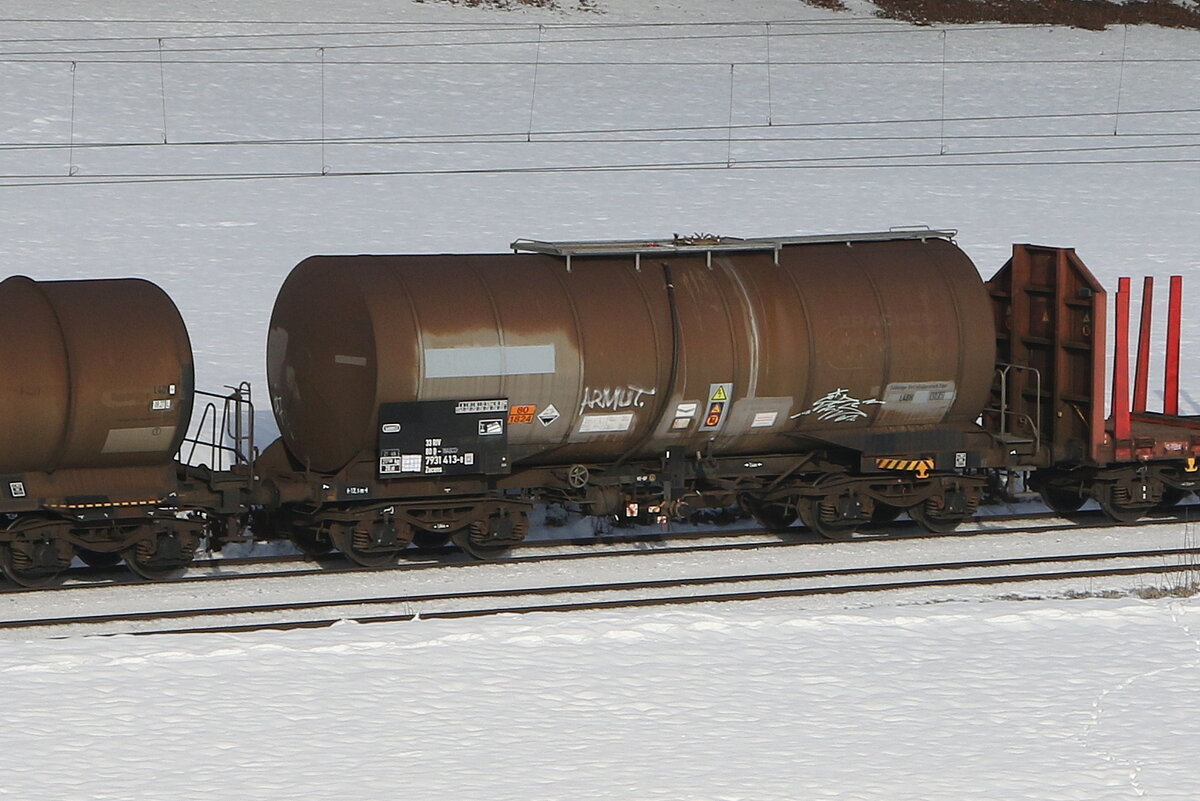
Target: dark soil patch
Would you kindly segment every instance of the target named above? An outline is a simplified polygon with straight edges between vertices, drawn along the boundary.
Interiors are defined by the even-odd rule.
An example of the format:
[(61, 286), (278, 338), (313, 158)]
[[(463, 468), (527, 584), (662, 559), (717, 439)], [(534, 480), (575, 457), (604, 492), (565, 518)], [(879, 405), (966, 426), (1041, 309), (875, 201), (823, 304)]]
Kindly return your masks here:
[(599, 11), (598, 0), (414, 0), (419, 3), (433, 2), (470, 7), (506, 10), (515, 10), (525, 8), (539, 8), (560, 11), (574, 10), (581, 11)]
[[(1123, 4), (1106, 0), (873, 0), (878, 9), (877, 16), (924, 25), (993, 22), (1012, 24), (1060, 25), (1100, 31), (1110, 26), (1150, 24), (1178, 28), (1200, 29), (1200, 8), (1182, 6), (1168, 0), (1132, 0)], [(837, 0), (802, 0), (810, 5), (827, 9), (842, 4)]]

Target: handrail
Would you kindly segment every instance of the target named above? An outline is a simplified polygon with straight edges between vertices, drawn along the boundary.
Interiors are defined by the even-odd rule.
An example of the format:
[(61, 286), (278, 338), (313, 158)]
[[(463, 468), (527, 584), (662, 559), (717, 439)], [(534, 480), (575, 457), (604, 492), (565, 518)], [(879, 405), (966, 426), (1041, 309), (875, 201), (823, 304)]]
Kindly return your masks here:
[(791, 245), (843, 243), (848, 244), (902, 240), (915, 240), (944, 239), (952, 241), (957, 234), (957, 230), (947, 229), (941, 230), (918, 226), (897, 228), (884, 232), (876, 232), (805, 236), (759, 237), (746, 238), (708, 234), (696, 234), (692, 236), (675, 236), (671, 239), (548, 241), (521, 238), (512, 242), (509, 247), (515, 253), (537, 253), (565, 258), (567, 271), (571, 270), (573, 258), (602, 256), (633, 255), (639, 272), (643, 254), (656, 257), (672, 254), (704, 253), (710, 268), (713, 252), (773, 251), (775, 264), (779, 265), (779, 255), (783, 247)]
[[(1002, 437), (1010, 433), (1008, 429), (1008, 421), (1010, 416), (1015, 420), (1025, 423), (1033, 433), (1035, 452), (1041, 449), (1041, 435), (1039, 425), (1041, 419), (1042, 391), (1041, 373), (1038, 369), (1026, 366), (1006, 363), (997, 363), (996, 372), (1000, 382), (1000, 389), (999, 393), (1000, 407), (987, 407), (984, 411), (999, 414), (999, 430), (996, 435)], [(1008, 380), (1010, 371), (1022, 371), (1032, 373), (1035, 380), (1035, 413), (1031, 416), (1025, 412), (1009, 409), (1008, 394)]]
[[(196, 466), (205, 466), (214, 471), (223, 471), (249, 465), (255, 452), (254, 435), (254, 415), (250, 383), (242, 382), (237, 387), (227, 386), (229, 394), (221, 394), (198, 390), (193, 391), (195, 396), (214, 399), (205, 404), (194, 434), (183, 438), (177, 456), (179, 463)], [(222, 404), (219, 414), (215, 400)], [(197, 463), (197, 450), (201, 461)]]

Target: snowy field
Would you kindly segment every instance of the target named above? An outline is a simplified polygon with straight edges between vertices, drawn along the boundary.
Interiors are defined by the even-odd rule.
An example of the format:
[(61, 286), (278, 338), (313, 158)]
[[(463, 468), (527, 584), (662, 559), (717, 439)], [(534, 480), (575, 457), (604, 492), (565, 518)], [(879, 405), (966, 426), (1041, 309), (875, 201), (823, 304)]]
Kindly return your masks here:
[(343, 625), (327, 631), (230, 637), (185, 636), (6, 643), (2, 653), (5, 777), (2, 793), (15, 799), (320, 799), (324, 801), (411, 798), (499, 801), (539, 799), (712, 799), (716, 800), (871, 799), (934, 801), (1041, 799), (1196, 799), (1196, 686), (1200, 679), (1200, 610), (1192, 603), (1081, 600), (1061, 603), (1002, 602), (851, 610), (816, 615), (790, 610), (786, 603), (714, 606), (682, 612), (590, 614), (396, 625)]
[[(428, 2), (105, 2), (64, 2), (0, 3), (0, 223), (6, 271), (44, 279), (143, 275), (173, 295), (190, 327), (201, 389), (249, 380), (262, 390), (266, 325), (277, 288), (295, 262), (315, 253), (503, 251), (513, 239), (661, 238), (676, 232), (760, 236), (875, 230), (917, 224), (952, 228), (986, 277), (1005, 262), (1014, 241), (1073, 247), (1108, 287), (1120, 276), (1184, 274), (1191, 309), (1200, 291), (1200, 33), (1144, 27), (1099, 32), (986, 26), (918, 27), (814, 9), (789, 0), (603, 0), (600, 12), (492, 11)], [(1199, 797), (1200, 604), (1190, 599), (982, 600), (946, 595), (945, 602), (816, 610), (781, 601), (674, 610), (365, 626), (286, 634), (10, 641), (0, 651), (0, 753), (7, 768), (0, 797), (35, 799), (745, 799), (1193, 799)], [(1185, 372), (1181, 411), (1200, 414), (1200, 375)], [(1200, 342), (1200, 320), (1185, 310), (1185, 347)]]

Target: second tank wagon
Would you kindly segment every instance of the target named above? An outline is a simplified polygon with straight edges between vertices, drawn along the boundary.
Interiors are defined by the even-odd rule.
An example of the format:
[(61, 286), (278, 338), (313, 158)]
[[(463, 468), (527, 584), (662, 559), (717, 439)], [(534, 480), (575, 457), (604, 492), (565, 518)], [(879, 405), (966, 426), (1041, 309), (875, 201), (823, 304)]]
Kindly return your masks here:
[(512, 467), (653, 457), (672, 447), (720, 455), (787, 450), (797, 434), (861, 432), (971, 423), (981, 414), (991, 385), (995, 350), (989, 298), (975, 267), (962, 251), (936, 231), (884, 239), (718, 240), (712, 243), (514, 243), (531, 254), (313, 257), (300, 264), (286, 281), (274, 308), (268, 350), (269, 389), (289, 450), (298, 461), (320, 471), (335, 471), (379, 446), (379, 410), (389, 403), (506, 399), (503, 420)]
[[(941, 462), (971, 452), (964, 465), (982, 467), (971, 440), (991, 389), (995, 355), (990, 301), (976, 268), (946, 232), (924, 230), (855, 235), (752, 239), (697, 237), (662, 241), (554, 243), (518, 240), (509, 255), (317, 256), (300, 263), (283, 285), (273, 312), (268, 343), (268, 385), (287, 457), (273, 455), (283, 473), (298, 467), (323, 475), (324, 497), (316, 500), (297, 484), (279, 490), (310, 503), (377, 499), (365, 527), (394, 546), (429, 529), (465, 530), (467, 521), (485, 533), (529, 505), (490, 502), (477, 508), (472, 499), (508, 485), (582, 499), (591, 511), (613, 512), (632, 501), (655, 506), (681, 500), (683, 463), (766, 455), (807, 454), (858, 466), (850, 452), (894, 453), (934, 447)], [(716, 490), (704, 503), (731, 501), (740, 482), (709, 468)], [(420, 486), (444, 501), (428, 508), (389, 503)], [(765, 516), (776, 501), (771, 493), (747, 492), (743, 500)], [(319, 514), (306, 519), (315, 533), (329, 525)], [(652, 470), (650, 466), (674, 460), (672, 469)]]

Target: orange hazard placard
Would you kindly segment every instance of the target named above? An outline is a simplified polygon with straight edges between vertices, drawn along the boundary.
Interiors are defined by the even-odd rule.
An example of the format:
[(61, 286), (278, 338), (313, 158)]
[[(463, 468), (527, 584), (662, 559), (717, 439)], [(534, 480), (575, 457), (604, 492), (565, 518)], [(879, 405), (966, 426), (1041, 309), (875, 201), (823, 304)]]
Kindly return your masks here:
[(704, 424), (705, 428), (714, 428), (719, 426), (724, 412), (725, 402), (715, 402), (710, 404)]
[(532, 423), (537, 409), (536, 405), (512, 405), (510, 409), (508, 420), (509, 425)]
[(733, 393), (733, 384), (729, 382), (711, 384), (709, 388), (708, 400), (704, 417), (700, 430), (714, 430), (721, 427), (728, 412)]

